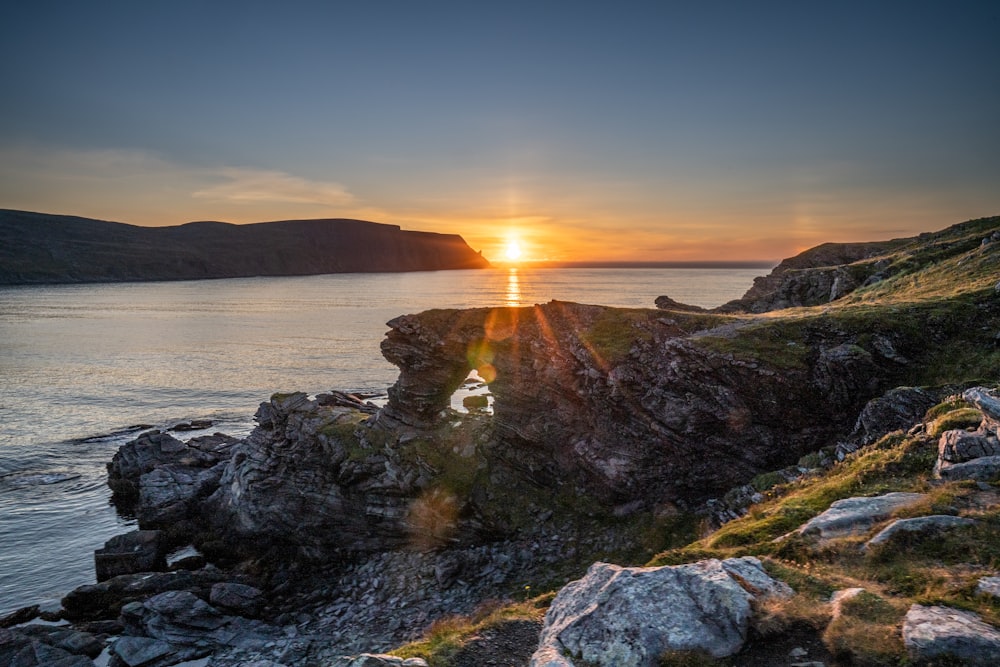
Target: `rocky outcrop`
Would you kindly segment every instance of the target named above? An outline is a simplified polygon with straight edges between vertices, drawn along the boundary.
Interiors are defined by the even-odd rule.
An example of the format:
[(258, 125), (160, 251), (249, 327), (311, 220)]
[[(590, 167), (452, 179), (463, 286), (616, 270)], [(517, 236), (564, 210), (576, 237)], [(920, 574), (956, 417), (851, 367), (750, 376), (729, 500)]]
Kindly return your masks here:
[(655, 311), (627, 313), (599, 306), (554, 302), (532, 308), (435, 311), (395, 318), (382, 345), (383, 355), (401, 369), (380, 421), (422, 429), (446, 419), (449, 398), (472, 368), (489, 379), (493, 400), (493, 445), (488, 453), (539, 485), (574, 488), (610, 506), (651, 500), (695, 502), (743, 483), (757, 473), (782, 467), (849, 431), (860, 408), (898, 368), (898, 364), (819, 327), (789, 365), (776, 365), (763, 358), (753, 360), (716, 350), (709, 336), (691, 336), (683, 321), (664, 318)]
[(998, 436), (1000, 425), (1000, 400), (995, 391), (982, 387), (974, 387), (965, 391), (961, 397), (981, 411), (982, 421), (974, 431), (961, 429), (947, 430), (940, 435), (938, 446), (938, 457), (934, 472), (941, 478), (947, 480), (976, 480), (982, 482), (989, 482), (1000, 478), (1000, 440)]
[(111, 538), (106, 542), (104, 547), (94, 552), (96, 580), (101, 582), (116, 576), (136, 573), (166, 570), (167, 543), (162, 532), (155, 530), (137, 530)]
[(977, 614), (939, 606), (913, 605), (906, 614), (902, 629), (904, 643), (911, 659), (920, 663), (936, 660), (950, 660), (958, 664), (984, 667), (1000, 664), (1000, 630), (983, 622)]
[(296, 220), (237, 225), (219, 222), (198, 222), (172, 227), (143, 227), (83, 218), (0, 209), (0, 284), (63, 283), (305, 275), (351, 272), (387, 272), (485, 268), (490, 262), (471, 249), (459, 235), (401, 230), (399, 226), (347, 219)]
[(820, 539), (828, 539), (863, 534), (871, 529), (874, 524), (890, 517), (896, 511), (916, 504), (926, 499), (926, 494), (895, 492), (879, 496), (847, 498), (833, 502), (828, 509), (807, 522), (796, 531), (806, 537), (814, 536)]
[(595, 563), (584, 578), (569, 584), (558, 593), (547, 613), (538, 648), (531, 660), (531, 667), (572, 667), (576, 665), (591, 665), (603, 667), (652, 667), (659, 664), (660, 655), (669, 651), (700, 651), (717, 658), (733, 655), (742, 648), (749, 628), (753, 601), (773, 596), (789, 596), (792, 592), (787, 586), (770, 578), (755, 558), (708, 560), (681, 566), (650, 568), (625, 568), (604, 563)]

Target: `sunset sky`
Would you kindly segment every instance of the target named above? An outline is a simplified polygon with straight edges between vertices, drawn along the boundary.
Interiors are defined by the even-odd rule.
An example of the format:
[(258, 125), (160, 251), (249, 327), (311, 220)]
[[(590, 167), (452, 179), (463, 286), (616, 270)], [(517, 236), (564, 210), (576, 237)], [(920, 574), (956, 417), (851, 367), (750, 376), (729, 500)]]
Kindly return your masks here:
[(351, 217), (396, 224), (408, 229), (458, 233), (490, 259), (502, 259), (507, 242), (517, 239), (527, 260), (688, 260), (779, 259), (823, 241), (871, 240), (910, 235), (1000, 211), (1000, 1), (591, 2), (450, 2), (416, 1), (325, 2), (40, 0), (4, 3), (0, 11), (0, 206), (154, 226), (209, 219), (239, 222), (322, 217)]

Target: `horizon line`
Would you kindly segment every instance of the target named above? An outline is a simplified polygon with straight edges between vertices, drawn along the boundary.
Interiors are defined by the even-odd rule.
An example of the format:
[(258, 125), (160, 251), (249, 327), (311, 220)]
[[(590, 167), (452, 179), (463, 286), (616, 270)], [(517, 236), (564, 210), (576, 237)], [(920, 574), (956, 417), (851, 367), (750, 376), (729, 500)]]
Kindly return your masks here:
[(489, 261), (493, 267), (514, 268), (520, 267), (541, 268), (684, 268), (729, 269), (770, 269), (776, 266), (780, 260), (717, 260), (653, 261), (639, 260), (633, 261), (611, 260), (582, 260), (578, 261), (548, 260), (525, 260), (516, 262), (506, 261)]

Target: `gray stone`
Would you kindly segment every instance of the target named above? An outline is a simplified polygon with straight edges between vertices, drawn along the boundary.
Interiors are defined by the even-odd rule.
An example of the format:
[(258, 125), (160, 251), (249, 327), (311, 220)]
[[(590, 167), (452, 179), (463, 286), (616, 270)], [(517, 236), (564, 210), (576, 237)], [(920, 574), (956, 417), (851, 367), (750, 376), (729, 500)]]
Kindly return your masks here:
[(945, 607), (913, 605), (906, 614), (902, 629), (904, 643), (911, 659), (915, 661), (927, 661), (943, 658), (958, 660), (963, 664), (978, 667), (994, 666), (1000, 663), (1000, 630), (983, 622), (977, 614)]
[(194, 502), (210, 495), (217, 487), (225, 464), (221, 463), (207, 469), (179, 464), (166, 464), (142, 475), (139, 480), (139, 500), (136, 513), (142, 526), (168, 526), (188, 517), (194, 508)]
[(959, 463), (986, 456), (993, 456), (1000, 455), (1000, 440), (995, 436), (961, 430), (950, 430), (945, 432), (940, 436), (938, 448), (938, 456), (941, 461), (949, 463)]
[(141, 572), (161, 571), (166, 570), (166, 562), (167, 544), (162, 533), (157, 530), (136, 530), (112, 538), (105, 543), (104, 547), (95, 551), (94, 555), (96, 579), (99, 583), (116, 576)]
[(938, 473), (941, 478), (950, 481), (965, 480), (992, 481), (1000, 476), (1000, 456), (986, 456), (968, 461), (940, 467)]
[(89, 658), (82, 655), (74, 655), (60, 648), (50, 645), (12, 629), (0, 629), (0, 665), (9, 665), (13, 667), (93, 667), (93, 663)]
[(248, 585), (230, 582), (220, 582), (212, 586), (209, 602), (213, 605), (230, 610), (244, 616), (257, 616), (264, 602), (263, 593), (260, 589)]
[(863, 445), (872, 444), (891, 431), (910, 428), (922, 419), (927, 410), (935, 405), (940, 399), (939, 393), (918, 387), (897, 387), (876, 398), (869, 401), (858, 416), (851, 438), (852, 443)]
[(979, 594), (984, 595), (988, 595), (993, 597), (1000, 598), (1000, 576), (994, 576), (990, 577), (985, 577), (979, 580), (976, 591)]
[(932, 515), (922, 517), (898, 520), (893, 522), (865, 544), (865, 549), (887, 543), (905, 534), (916, 533), (933, 533), (958, 527), (974, 525), (975, 521), (971, 519), (947, 515)]
[(918, 503), (925, 498), (925, 494), (896, 492), (880, 496), (847, 498), (833, 502), (829, 509), (809, 521), (796, 531), (805, 536), (817, 536), (822, 539), (828, 539), (862, 534), (870, 530), (874, 524), (887, 518), (895, 511)]
[(129, 667), (144, 667), (162, 664), (171, 664), (170, 660), (176, 656), (173, 646), (161, 640), (144, 637), (124, 636), (116, 640), (111, 646), (111, 652)]
[(348, 663), (348, 667), (428, 667), (428, 663), (423, 658), (409, 658), (405, 659), (393, 655), (364, 653), (359, 655)]
[(604, 563), (594, 563), (583, 579), (570, 583), (558, 593), (546, 615), (538, 649), (531, 659), (531, 667), (572, 667), (578, 663), (622, 667), (657, 665), (660, 654), (669, 650), (702, 650), (717, 658), (732, 655), (740, 650), (745, 640), (751, 614), (751, 604), (755, 599), (790, 594), (789, 587), (770, 579), (757, 559), (748, 557), (723, 561), (713, 559), (674, 567), (626, 568)]
[(995, 424), (1000, 421), (1000, 399), (994, 391), (981, 387), (967, 389), (963, 394), (963, 398), (983, 412), (987, 419)]

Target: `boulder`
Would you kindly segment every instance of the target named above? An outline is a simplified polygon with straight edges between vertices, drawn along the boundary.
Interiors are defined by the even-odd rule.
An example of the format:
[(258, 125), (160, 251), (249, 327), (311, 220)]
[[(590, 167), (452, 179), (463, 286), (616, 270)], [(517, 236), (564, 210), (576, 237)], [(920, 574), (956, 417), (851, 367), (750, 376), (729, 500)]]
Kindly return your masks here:
[(95, 659), (103, 650), (104, 644), (95, 635), (88, 632), (80, 631), (68, 626), (59, 626), (39, 624), (33, 624), (20, 627), (16, 630), (26, 636), (48, 645), (75, 655), (82, 655)]
[(570, 667), (588, 665), (624, 667), (657, 665), (661, 654), (667, 651), (703, 651), (717, 658), (735, 654), (742, 648), (749, 628), (753, 600), (775, 595), (786, 596), (792, 593), (787, 586), (770, 578), (756, 558), (746, 557), (721, 561), (713, 559), (674, 567), (631, 568), (602, 563), (592, 565), (583, 579), (570, 583), (559, 591), (546, 615), (538, 648), (531, 660), (531, 667)]
[(911, 659), (920, 662), (942, 659), (956, 661), (963, 665), (978, 667), (994, 666), (1000, 663), (1000, 630), (983, 622), (977, 614), (940, 606), (912, 605), (908, 611), (903, 622), (902, 633), (905, 647)]
[(802, 525), (796, 532), (804, 536), (816, 536), (821, 539), (829, 539), (864, 534), (876, 523), (886, 519), (894, 512), (922, 501), (927, 495), (916, 493), (895, 492), (873, 497), (856, 497), (839, 500), (832, 503), (829, 509)]
[(118, 502), (128, 506), (138, 499), (140, 477), (160, 466), (173, 463), (190, 466), (207, 467), (218, 462), (219, 457), (189, 446), (169, 434), (158, 431), (149, 431), (122, 446), (107, 465), (108, 471), (108, 484)]
[(125, 534), (116, 536), (107, 541), (103, 548), (96, 550), (94, 554), (96, 578), (99, 583), (113, 577), (141, 572), (162, 571), (166, 570), (167, 543), (162, 532), (157, 530), (136, 530)]
[(934, 534), (944, 530), (973, 525), (977, 523), (972, 519), (947, 515), (931, 515), (915, 518), (897, 520), (893, 522), (865, 544), (866, 549), (884, 544), (908, 535), (919, 534), (923, 535)]
[(176, 664), (189, 658), (194, 652), (184, 649), (179, 652), (172, 646), (166, 642), (156, 639), (145, 637), (123, 636), (114, 641), (110, 648), (110, 653), (119, 663), (129, 667), (163, 667)]
[(974, 480), (986, 482), (992, 481), (1000, 477), (1000, 456), (986, 456), (959, 463), (939, 467), (938, 472), (939, 478), (951, 481), (964, 480)]
[(939, 467), (948, 464), (959, 463), (982, 457), (1000, 455), (1000, 440), (994, 435), (985, 435), (981, 433), (962, 430), (950, 430), (941, 434), (938, 445)]
[(1000, 396), (998, 396), (996, 391), (982, 387), (974, 387), (963, 392), (963, 399), (976, 407), (984, 414), (987, 424), (995, 434), (1000, 435), (996, 430), (1000, 422)]
[(996, 576), (984, 577), (978, 581), (976, 590), (977, 594), (991, 596), (995, 598), (1000, 598), (1000, 577)]

